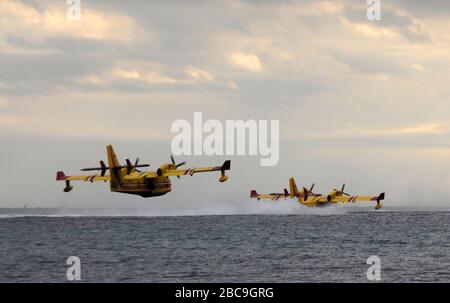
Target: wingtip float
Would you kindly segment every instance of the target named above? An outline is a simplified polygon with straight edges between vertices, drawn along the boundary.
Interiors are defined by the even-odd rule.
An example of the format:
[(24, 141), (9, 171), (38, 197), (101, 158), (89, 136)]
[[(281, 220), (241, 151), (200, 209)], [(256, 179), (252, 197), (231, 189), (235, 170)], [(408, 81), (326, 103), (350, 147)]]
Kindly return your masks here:
[(170, 177), (192, 176), (197, 173), (217, 171), (221, 172), (218, 182), (224, 182), (228, 180), (228, 176), (224, 173), (231, 169), (231, 161), (227, 160), (220, 166), (184, 169), (178, 169), (187, 162), (176, 163), (174, 157), (171, 155), (171, 163), (162, 164), (156, 171), (141, 171), (137, 168), (149, 167), (149, 164), (139, 164), (139, 157), (133, 164), (128, 158), (125, 165), (121, 165), (119, 162), (112, 146), (108, 144), (107, 148), (108, 166), (101, 160), (99, 167), (85, 168), (80, 171), (99, 171), (100, 173), (89, 175), (66, 176), (64, 172), (58, 171), (56, 177), (56, 181), (66, 181), (66, 186), (63, 192), (70, 192), (73, 188), (70, 181), (76, 181), (95, 182), (99, 181), (110, 182), (110, 190), (114, 192), (138, 195), (144, 198), (164, 195), (171, 191), (171, 184)]
[(293, 198), (297, 198), (300, 204), (311, 207), (316, 207), (334, 204), (335, 203), (344, 203), (369, 202), (376, 201), (375, 209), (377, 210), (382, 207), (381, 201), (385, 199), (385, 194), (384, 192), (378, 195), (366, 196), (351, 195), (345, 192), (345, 184), (339, 189), (334, 189), (327, 195), (318, 194), (313, 192), (314, 184), (308, 189), (303, 187), (299, 190), (295, 182), (294, 178), (290, 178), (289, 182), (290, 192), (288, 192), (285, 188), (283, 193), (259, 194), (253, 189), (250, 193), (250, 198), (256, 198), (257, 200), (266, 199), (277, 201), (281, 199)]

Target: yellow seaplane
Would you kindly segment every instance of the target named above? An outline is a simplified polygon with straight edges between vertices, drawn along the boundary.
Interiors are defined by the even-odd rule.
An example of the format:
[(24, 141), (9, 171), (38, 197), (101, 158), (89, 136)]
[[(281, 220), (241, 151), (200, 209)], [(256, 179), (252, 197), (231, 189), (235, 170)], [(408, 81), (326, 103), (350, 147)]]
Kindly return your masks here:
[(56, 181), (65, 181), (66, 185), (63, 192), (70, 192), (73, 188), (70, 182), (75, 181), (95, 182), (99, 181), (110, 182), (110, 190), (114, 192), (138, 195), (145, 198), (164, 195), (171, 191), (171, 182), (169, 177), (192, 176), (197, 173), (216, 171), (220, 171), (221, 175), (218, 182), (226, 182), (229, 176), (225, 175), (225, 171), (230, 170), (231, 164), (230, 160), (225, 161), (222, 166), (216, 166), (199, 168), (183, 169), (178, 168), (186, 164), (186, 162), (176, 163), (172, 155), (171, 158), (171, 163), (163, 164), (155, 171), (140, 171), (136, 168), (148, 167), (150, 164), (139, 164), (139, 157), (133, 165), (129, 159), (126, 160), (126, 165), (121, 165), (118, 160), (112, 146), (108, 144), (107, 149), (108, 166), (102, 161), (100, 161), (100, 167), (88, 168), (83, 169), (80, 171), (98, 171), (101, 173), (90, 175), (67, 176), (61, 171), (57, 172)]
[(376, 196), (363, 196), (351, 195), (345, 192), (345, 185), (344, 183), (341, 189), (334, 189), (327, 195), (313, 193), (314, 184), (308, 189), (303, 187), (299, 191), (293, 177), (289, 179), (290, 192), (285, 188), (283, 193), (258, 194), (255, 190), (251, 190), (250, 198), (256, 198), (257, 200), (268, 199), (275, 201), (282, 199), (297, 198), (299, 203), (306, 206), (313, 207), (317, 207), (330, 205), (336, 203), (376, 202), (375, 209), (379, 209), (383, 206), (380, 201), (386, 197), (384, 192)]

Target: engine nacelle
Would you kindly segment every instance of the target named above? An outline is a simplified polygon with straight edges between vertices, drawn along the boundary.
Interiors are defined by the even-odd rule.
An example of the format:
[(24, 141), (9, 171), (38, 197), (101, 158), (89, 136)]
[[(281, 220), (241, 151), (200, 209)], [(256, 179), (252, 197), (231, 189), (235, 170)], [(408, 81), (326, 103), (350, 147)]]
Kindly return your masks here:
[(164, 164), (160, 166), (157, 170), (157, 175), (161, 177), (163, 174), (165, 172), (169, 170), (175, 170), (176, 168), (176, 166), (172, 164), (168, 163), (169, 164)]
[(328, 194), (327, 199), (328, 203), (329, 202), (334, 198), (337, 196), (338, 196), (338, 192), (336, 191), (332, 191)]
[(330, 196), (330, 199), (335, 198), (337, 195), (338, 197), (338, 192), (336, 191), (331, 191), (328, 195), (329, 198)]

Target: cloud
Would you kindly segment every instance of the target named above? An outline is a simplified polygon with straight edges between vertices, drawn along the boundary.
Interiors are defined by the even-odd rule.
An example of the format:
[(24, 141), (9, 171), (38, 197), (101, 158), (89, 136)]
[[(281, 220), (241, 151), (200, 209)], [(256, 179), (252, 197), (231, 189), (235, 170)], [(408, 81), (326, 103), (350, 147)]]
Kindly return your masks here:
[[(448, 13), (428, 11), (422, 14), (418, 7), (429, 6), (422, 3), (396, 0), (382, 3), (383, 14), (381, 22), (369, 22), (366, 17), (366, 1), (226, 1), (193, 3), (133, 1), (133, 5), (123, 1), (83, 2), (81, 21), (72, 22), (65, 19), (66, 1), (4, 1), (0, 2), (0, 87), (3, 103), (0, 107), (0, 136), (24, 138), (31, 147), (44, 139), (51, 142), (46, 150), (61, 146), (60, 141), (76, 142), (70, 152), (79, 153), (86, 139), (96, 145), (100, 142), (132, 139), (148, 143), (149, 150), (157, 140), (166, 149), (172, 136), (168, 131), (173, 119), (190, 119), (193, 111), (203, 110), (205, 117), (213, 119), (280, 119), (282, 150), (280, 165), (259, 182), (263, 185), (281, 179), (292, 169), (333, 181), (342, 177), (342, 167), (346, 177), (358, 180), (361, 172), (372, 171), (407, 181), (412, 173), (397, 175), (397, 171), (410, 167), (410, 163), (429, 163), (431, 155), (440, 155), (429, 167), (448, 161), (450, 109), (449, 105), (450, 47)], [(43, 165), (50, 168), (53, 162), (42, 150)], [(445, 10), (446, 5), (432, 2), (436, 9)], [(392, 190), (403, 190), (402, 185), (394, 182)], [(316, 174), (321, 167), (327, 167), (327, 174)], [(378, 180), (381, 184), (389, 177)]]
[(303, 15), (308, 16), (320, 16), (333, 14), (337, 14), (343, 11), (344, 4), (338, 1), (313, 1), (302, 5), (300, 3), (298, 6), (298, 12)]
[(154, 85), (155, 84), (173, 84), (182, 83), (182, 81), (169, 77), (162, 75), (155, 71), (139, 71), (131, 69), (129, 70), (120, 68), (112, 72), (114, 76), (120, 79), (140, 81), (146, 83)]
[(62, 53), (60, 50), (48, 48), (30, 48), (13, 45), (6, 41), (1, 41), (1, 36), (0, 38), (0, 54), (9, 54), (27, 56), (42, 56), (59, 55)]
[(389, 130), (388, 133), (397, 134), (450, 134), (450, 122), (432, 122), (434, 123), (429, 123), (427, 124), (410, 127)]
[(422, 65), (418, 64), (411, 64), (410, 67), (415, 70), (420, 72), (425, 70), (425, 69)]
[(63, 5), (56, 6), (53, 1), (47, 6), (45, 10), (40, 10), (32, 6), (22, 2), (16, 1), (4, 0), (0, 2), (1, 19), (0, 17), (0, 32), (4, 35), (12, 35), (17, 36), (31, 40), (42, 39), (47, 39), (53, 37), (66, 37), (103, 40), (103, 39), (128, 41), (139, 35), (146, 34), (139, 27), (137, 23), (132, 18), (112, 12), (100, 12), (91, 8), (87, 5), (83, 6), (81, 13), (81, 17), (79, 21), (71, 21), (66, 18), (66, 11), (68, 7)]
[(188, 66), (184, 71), (186, 74), (192, 78), (197, 81), (201, 81), (212, 82), (214, 81), (214, 77), (208, 72), (204, 70), (197, 68), (193, 66)]
[(105, 84), (105, 82), (100, 76), (93, 74), (95, 75), (90, 75), (84, 76), (76, 80), (75, 81), (80, 84), (88, 84), (100, 86)]
[(394, 38), (397, 36), (397, 32), (391, 29), (376, 25), (376, 24), (357, 22), (352, 22), (345, 18), (341, 18), (342, 24), (347, 27), (354, 32), (365, 36), (369, 38)]
[(229, 81), (227, 85), (228, 87), (234, 90), (240, 89), (239, 88), (239, 86), (233, 81)]
[(4, 105), (14, 104), (13, 109), (5, 112), (0, 111), (0, 137), (14, 134), (18, 136), (37, 138), (50, 138), (128, 140), (145, 140), (168, 141), (173, 137), (170, 128), (173, 121), (180, 118), (190, 119), (194, 111), (200, 109), (211, 114), (215, 112), (220, 113), (219, 117), (231, 111), (227, 106), (226, 100), (213, 100), (206, 94), (197, 94), (193, 95), (187, 92), (179, 92), (163, 93), (155, 91), (129, 94), (125, 93), (119, 94), (115, 93), (95, 92), (84, 93), (64, 91), (50, 95), (38, 96), (22, 96), (14, 98)]
[(411, 42), (422, 43), (429, 43), (431, 38), (424, 21), (417, 18), (408, 11), (391, 3), (383, 4), (381, 8), (382, 12), (381, 20), (374, 22), (369, 22), (366, 17), (367, 6), (362, 5), (360, 3), (356, 5), (347, 5), (344, 12), (345, 12), (340, 18), (343, 24), (359, 34), (378, 39), (385, 38), (407, 39)]
[(450, 13), (450, 4), (448, 1), (434, 0), (423, 1), (421, 0), (394, 0), (393, 3), (414, 15), (418, 17), (427, 18), (446, 18)]
[(11, 104), (4, 98), (0, 97), (0, 110), (8, 107)]
[(239, 68), (254, 72), (258, 72), (262, 71), (262, 68), (259, 57), (254, 54), (248, 53), (239, 52), (235, 52), (230, 55), (229, 59), (231, 64), (236, 67)]
[(203, 83), (210, 83), (214, 82), (214, 77), (208, 72), (193, 66), (188, 66), (182, 70), (178, 71), (180, 76), (174, 77), (164, 75), (164, 71), (166, 68), (160, 64), (156, 64), (151, 62), (145, 62), (141, 61), (137, 62), (120, 63), (114, 68), (102, 74), (92, 74), (80, 77), (75, 82), (82, 85), (90, 85), (100, 87), (107, 89), (115, 85), (119, 82), (124, 82), (162, 86), (167, 85), (173, 86), (176, 85), (182, 86), (191, 85), (199, 85)]
[(430, 122), (423, 124), (403, 127), (387, 128), (381, 128), (363, 129), (359, 128), (339, 130), (325, 134), (310, 134), (310, 136), (315, 137), (351, 137), (384, 136), (402, 136), (425, 135), (450, 135), (450, 122), (445, 121), (443, 122)]
[(2, 82), (0, 82), (0, 89), (2, 89), (10, 87), (10, 85)]

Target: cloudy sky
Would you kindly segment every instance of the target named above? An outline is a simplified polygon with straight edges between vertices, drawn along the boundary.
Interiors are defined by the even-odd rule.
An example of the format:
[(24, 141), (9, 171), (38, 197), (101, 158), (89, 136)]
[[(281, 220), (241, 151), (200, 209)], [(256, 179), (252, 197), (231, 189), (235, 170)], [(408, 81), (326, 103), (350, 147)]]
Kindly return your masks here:
[[(450, 62), (450, 1), (381, 0), (381, 21), (368, 21), (366, 0), (336, 1), (188, 1), (105, 1), (81, 0), (81, 17), (78, 22), (66, 19), (66, 0), (34, 0), (20, 1), (0, 0), (0, 7), (0, 181), (0, 207), (44, 206), (59, 207), (144, 207), (150, 211), (194, 210), (245, 211), (254, 202), (247, 198), (251, 187), (265, 193), (280, 190), (287, 185), (288, 178), (294, 176), (299, 184), (315, 182), (319, 192), (327, 192), (330, 188), (346, 181), (348, 191), (357, 194), (387, 192), (387, 204), (395, 206), (437, 206), (450, 208)], [(146, 199), (110, 193), (106, 184), (78, 184), (71, 194), (62, 193), (63, 184), (54, 182), (56, 169), (76, 174), (80, 168), (94, 165), (105, 158), (105, 145), (112, 143), (121, 159), (138, 157), (155, 167), (169, 159), (171, 138), (170, 126), (175, 119), (193, 120), (193, 111), (202, 111), (205, 119), (280, 119), (280, 163), (274, 167), (259, 167), (259, 157), (234, 157), (229, 183), (220, 184), (209, 176), (197, 176), (179, 181), (175, 179), (172, 194), (154, 199)], [(220, 163), (228, 157), (180, 157), (192, 166)]]

